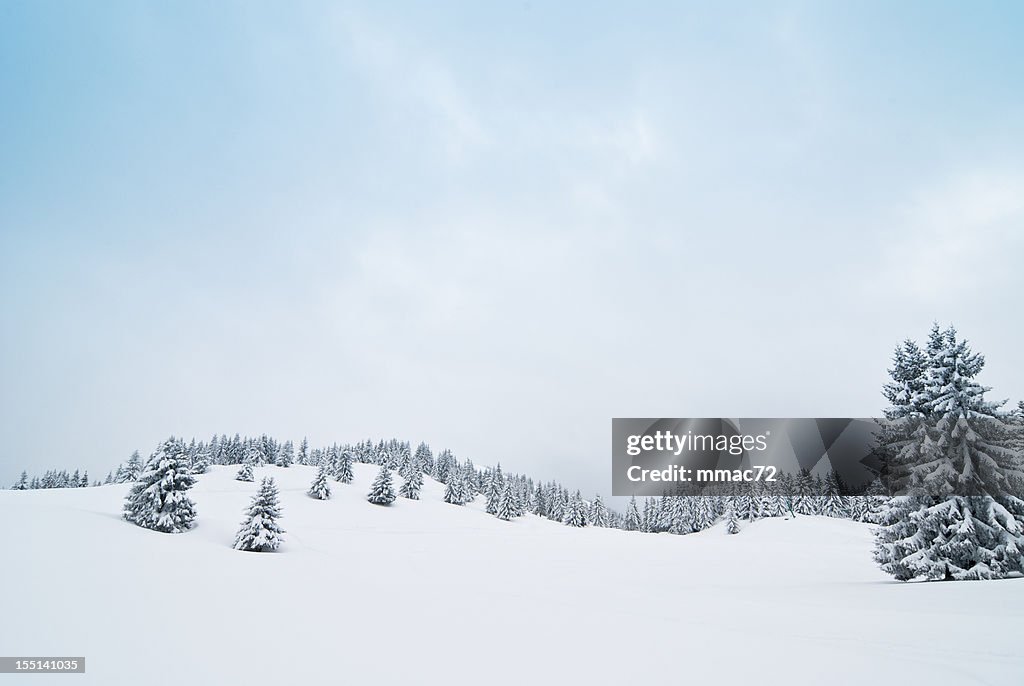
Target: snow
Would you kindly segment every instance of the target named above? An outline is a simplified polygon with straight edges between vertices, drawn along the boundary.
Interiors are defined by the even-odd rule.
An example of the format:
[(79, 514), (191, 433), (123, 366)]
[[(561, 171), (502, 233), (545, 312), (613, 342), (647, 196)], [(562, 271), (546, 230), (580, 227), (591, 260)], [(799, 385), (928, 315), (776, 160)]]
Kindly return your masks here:
[[(726, 536), (721, 524), (700, 534), (681, 536), (562, 526), (530, 515), (507, 523), (484, 513), (483, 497), (462, 508), (442, 502), (443, 486), (427, 478), (419, 501), (400, 498), (385, 508), (365, 500), (378, 467), (356, 463), (353, 484), (331, 482), (332, 498), (321, 502), (307, 495), (314, 467), (256, 467), (256, 483), (235, 481), (236, 467), (211, 467), (190, 493), (198, 509), (197, 528), (182, 534), (155, 533), (127, 523), (119, 516), (128, 486), (0, 492), (0, 521), (5, 521), (0, 652), (6, 655), (85, 655), (85, 676), (35, 675), (32, 683), (144, 684), (404, 684), (701, 683), (863, 684), (867, 683), (1018, 684), (1024, 675), (1020, 630), (1024, 623), (1024, 578), (992, 582), (902, 583), (892, 581), (873, 564), (868, 525), (816, 516), (742, 523), (739, 535)], [(284, 543), (276, 553), (242, 553), (231, 547), (250, 501), (264, 476), (273, 476), (280, 489)]]

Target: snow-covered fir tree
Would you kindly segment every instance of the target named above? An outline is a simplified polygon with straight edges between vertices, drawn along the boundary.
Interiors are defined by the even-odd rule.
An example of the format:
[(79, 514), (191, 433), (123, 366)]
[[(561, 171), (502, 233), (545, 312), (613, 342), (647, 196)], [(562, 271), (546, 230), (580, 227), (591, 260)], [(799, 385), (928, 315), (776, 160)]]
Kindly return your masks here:
[(196, 449), (191, 452), (191, 469), (194, 474), (203, 474), (208, 471), (210, 464), (210, 460), (208, 454), (205, 449)]
[(465, 484), (465, 480), (460, 469), (456, 466), (449, 466), (447, 474), (448, 479), (443, 496), (444, 502), (456, 505), (464, 505), (471, 500), (468, 489)]
[(27, 471), (22, 471), (19, 479), (11, 488), (14, 490), (28, 490), (29, 486)]
[(253, 464), (246, 462), (242, 464), (235, 477), (236, 480), (246, 482), (254, 482)]
[(431, 475), (434, 473), (434, 460), (432, 452), (429, 446), (425, 443), (420, 443), (417, 448), (414, 454), (414, 460), (418, 467), (424, 474)]
[(731, 503), (726, 509), (725, 518), (725, 530), (727, 534), (735, 534), (739, 533), (740, 529), (735, 511)]
[(415, 462), (409, 460), (406, 465), (405, 472), (402, 476), (403, 481), (399, 491), (399, 495), (404, 498), (415, 500), (419, 499), (421, 490), (423, 485), (424, 474)]
[(590, 521), (594, 527), (609, 527), (609, 515), (607, 507), (605, 506), (600, 494), (596, 494), (593, 502), (591, 506), (590, 517)]
[(327, 479), (327, 472), (325, 466), (321, 465), (318, 470), (317, 474), (307, 494), (318, 500), (325, 500), (330, 498), (331, 492)]
[(817, 499), (817, 490), (815, 486), (809, 470), (802, 468), (797, 474), (795, 478), (793, 502), (795, 512), (799, 514), (809, 515), (818, 514)]
[(689, 499), (685, 497), (673, 497), (670, 506), (670, 515), (669, 532), (673, 534), (680, 535), (690, 533), (689, 519)]
[(641, 527), (641, 518), (636, 501), (635, 496), (632, 496), (627, 506), (623, 528), (627, 531), (640, 531)]
[(566, 526), (579, 527), (583, 527), (588, 526), (587, 507), (582, 498), (580, 491), (577, 490), (574, 495), (570, 498), (568, 507), (563, 522)]
[(451, 451), (446, 449), (441, 452), (438, 456), (435, 465), (435, 477), (439, 482), (447, 484), (449, 475), (452, 469), (454, 462), (454, 458)]
[(172, 438), (165, 441), (147, 462), (137, 480), (128, 493), (123, 513), (126, 520), (145, 528), (168, 533), (178, 533), (190, 529), (197, 515), (194, 502), (188, 497), (187, 493), (196, 481), (191, 472), (184, 446), (180, 441)]
[(517, 517), (517, 509), (515, 501), (515, 496), (511, 484), (506, 484), (498, 500), (496, 508), (495, 516), (502, 520), (509, 521)]
[(392, 478), (391, 471), (387, 464), (382, 464), (367, 496), (367, 500), (372, 503), (382, 505), (390, 505), (396, 498), (392, 482)]
[[(889, 369), (890, 381), (883, 386), (883, 394), (890, 404), (885, 413), (888, 418), (892, 419), (925, 412), (924, 408), (920, 405), (924, 388), (924, 378), (927, 367), (927, 357), (914, 340), (908, 339), (896, 347), (893, 357), (893, 367)], [(936, 335), (940, 334), (936, 324), (932, 331)]]
[(841, 518), (846, 518), (850, 516), (850, 510), (848, 500), (843, 494), (844, 486), (842, 480), (835, 471), (830, 471), (825, 480), (825, 496), (821, 514), (832, 517)]
[(952, 327), (942, 331), (934, 326), (927, 347), (927, 366), (919, 394), (914, 400), (923, 415), (911, 435), (902, 434), (899, 448), (888, 453), (895, 468), (890, 470), (900, 491), (886, 506), (876, 533), (875, 559), (885, 571), (902, 580), (921, 577), (929, 579), (990, 579), (1024, 571), (1024, 503), (1019, 496), (1024, 473), (1024, 463), (1019, 452), (1013, 448), (1014, 434), (998, 404), (984, 399), (988, 389), (974, 379), (984, 367), (984, 357), (973, 352)]
[(502, 473), (500, 462), (496, 467), (496, 469), (488, 474), (488, 480), (485, 492), (486, 500), (486, 510), (488, 514), (497, 514), (501, 498), (504, 492), (504, 479)]
[(640, 531), (647, 533), (651, 533), (653, 530), (654, 514), (652, 499), (650, 498), (645, 498), (642, 513)]
[(262, 480), (260, 488), (252, 500), (240, 529), (237, 534), (233, 547), (238, 550), (257, 552), (269, 552), (278, 549), (283, 541), (284, 530), (277, 522), (281, 515), (281, 511), (278, 500), (278, 490), (272, 477), (267, 477)]
[(342, 449), (336, 452), (336, 459), (334, 463), (334, 477), (336, 481), (346, 484), (350, 484), (354, 479), (352, 451), (346, 449)]
[(288, 468), (294, 463), (294, 448), (291, 441), (286, 441), (278, 451), (275, 462), (276, 466)]
[(142, 460), (138, 451), (134, 451), (126, 463), (118, 467), (115, 478), (116, 483), (130, 483), (136, 481), (141, 473), (143, 466)]

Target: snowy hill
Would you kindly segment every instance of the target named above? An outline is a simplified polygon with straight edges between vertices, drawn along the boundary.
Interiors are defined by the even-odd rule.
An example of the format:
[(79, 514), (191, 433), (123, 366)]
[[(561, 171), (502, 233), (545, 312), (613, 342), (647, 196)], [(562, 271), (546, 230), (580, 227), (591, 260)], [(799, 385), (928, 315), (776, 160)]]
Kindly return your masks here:
[[(399, 500), (388, 508), (364, 500), (377, 468), (357, 463), (353, 485), (331, 482), (333, 498), (321, 502), (305, 495), (316, 472), (311, 467), (257, 468), (255, 483), (234, 481), (234, 467), (213, 467), (191, 492), (199, 510), (198, 527), (182, 535), (161, 534), (133, 526), (119, 517), (127, 485), (0, 493), (0, 521), (4, 522), (2, 654), (9, 655), (85, 655), (86, 676), (35, 676), (33, 682), (104, 684), (292, 684), (437, 683), (522, 684), (733, 683), (842, 684), (918, 682), (1008, 684), (1024, 677), (1020, 630), (1024, 623), (1024, 581), (904, 584), (891, 581), (873, 566), (868, 526), (845, 520), (809, 517), (761, 520), (730, 537), (718, 527), (685, 537), (566, 527), (530, 515), (509, 523), (484, 514), (481, 501), (460, 508), (441, 501), (443, 487), (428, 478), (420, 501)], [(280, 486), (286, 542), (277, 553), (243, 553), (230, 548), (246, 507), (265, 475), (273, 475)]]

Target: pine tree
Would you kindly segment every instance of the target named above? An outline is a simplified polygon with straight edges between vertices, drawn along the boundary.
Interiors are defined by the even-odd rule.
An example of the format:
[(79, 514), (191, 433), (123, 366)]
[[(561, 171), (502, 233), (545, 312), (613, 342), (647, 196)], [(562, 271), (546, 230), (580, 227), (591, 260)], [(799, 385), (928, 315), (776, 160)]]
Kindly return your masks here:
[(496, 508), (495, 516), (502, 520), (509, 521), (517, 517), (515, 498), (511, 484), (506, 484), (497, 503)]
[(307, 437), (303, 437), (302, 441), (300, 445), (298, 453), (297, 460), (299, 464), (304, 465), (308, 464), (309, 456), (309, 449)]
[(708, 528), (712, 523), (714, 519), (708, 496), (699, 496), (694, 498), (690, 508), (691, 520), (690, 525), (693, 532), (701, 531)]
[(318, 470), (317, 476), (312, 483), (308, 495), (319, 500), (324, 500), (329, 499), (331, 495), (331, 491), (327, 481), (327, 471), (323, 465)]
[(453, 472), (449, 470), (448, 479), (443, 497), (444, 502), (456, 505), (464, 505), (468, 500), (462, 477), (457, 471)]
[(424, 474), (431, 475), (434, 473), (434, 459), (430, 447), (425, 443), (420, 443), (414, 455), (414, 460), (418, 467)]
[(604, 504), (600, 494), (596, 494), (593, 503), (591, 507), (590, 518), (591, 523), (596, 527), (600, 527), (604, 528), (609, 526), (609, 517), (607, 508)]
[(578, 489), (570, 499), (569, 504), (563, 523), (569, 526), (576, 527), (584, 527), (588, 525), (587, 513), (587, 509)]
[(551, 490), (549, 514), (549, 519), (559, 522), (563, 520), (565, 511), (567, 506), (567, 501), (563, 490), (556, 484), (552, 484)]
[(884, 385), (883, 394), (890, 403), (890, 407), (885, 412), (887, 418), (895, 419), (914, 414), (921, 414), (924, 410), (919, 405), (924, 387), (924, 375), (928, 361), (926, 355), (912, 339), (906, 339), (901, 345), (896, 347), (893, 357), (893, 367), (888, 370), (891, 380)]
[(669, 532), (678, 535), (685, 534), (690, 532), (689, 522), (688, 499), (681, 496), (676, 496), (671, 499), (670, 508), (670, 521)]
[(533, 513), (539, 516), (545, 517), (548, 515), (549, 509), (547, 493), (542, 485), (538, 483), (533, 502)]
[(519, 517), (523, 516), (526, 511), (525, 504), (525, 500), (521, 493), (521, 484), (515, 481), (512, 484), (512, 503), (514, 516)]
[(725, 529), (727, 534), (735, 534), (739, 533), (740, 529), (734, 509), (731, 504), (726, 508), (725, 519), (726, 525)]
[(822, 512), (826, 516), (838, 518), (847, 518), (851, 516), (848, 500), (843, 494), (844, 486), (842, 480), (834, 470), (827, 475), (825, 482), (825, 497)]
[(451, 451), (446, 449), (439, 454), (435, 466), (435, 477), (439, 482), (447, 484), (450, 472), (452, 471), (454, 460)]
[(817, 491), (814, 486), (814, 483), (809, 471), (805, 468), (801, 468), (798, 474), (794, 485), (795, 493), (793, 500), (794, 509), (796, 513), (807, 515), (817, 514), (817, 508), (816, 497)]
[(286, 468), (291, 466), (294, 461), (294, 449), (291, 441), (286, 441), (282, 448), (278, 451), (275, 462), (276, 466)]
[(650, 498), (645, 498), (642, 512), (641, 525), (641, 532), (649, 533), (653, 531), (652, 523), (653, 515), (652, 506), (652, 502)]
[(626, 531), (639, 531), (641, 528), (641, 520), (636, 501), (635, 496), (632, 495), (626, 511), (623, 527)]
[(422, 488), (424, 475), (418, 465), (410, 461), (406, 467), (406, 472), (402, 475), (403, 481), (399, 492), (400, 496), (406, 498), (414, 500), (418, 500), (420, 496), (420, 492)]
[(233, 547), (238, 550), (257, 552), (269, 552), (278, 549), (283, 541), (282, 536), (285, 532), (276, 521), (281, 515), (278, 499), (278, 490), (272, 477), (263, 478), (260, 489), (253, 498), (237, 536)]
[(210, 464), (208, 456), (205, 450), (196, 450), (191, 459), (191, 467), (193, 474), (205, 474), (209, 468)]
[(236, 474), (235, 480), (247, 482), (254, 482), (253, 466), (250, 462), (246, 462), (241, 465), (241, 467)]
[(19, 480), (11, 487), (14, 490), (28, 490), (28, 479), (27, 472), (23, 471), (20, 476)]
[(184, 446), (181, 442), (172, 438), (164, 442), (148, 461), (127, 496), (124, 511), (125, 519), (142, 527), (168, 533), (178, 533), (190, 529), (196, 517), (195, 505), (187, 496), (187, 492), (196, 482), (189, 468)]
[(502, 475), (501, 467), (499, 462), (495, 471), (491, 473), (485, 492), (487, 500), (486, 505), (486, 510), (488, 514), (497, 514), (498, 508), (504, 489), (504, 479)]
[(129, 483), (137, 481), (143, 468), (142, 460), (138, 451), (134, 451), (127, 462), (118, 468), (115, 479), (117, 483)]
[(392, 483), (392, 478), (391, 471), (386, 464), (382, 464), (379, 472), (372, 485), (367, 498), (369, 502), (381, 505), (390, 505), (396, 498)]
[(334, 463), (334, 477), (336, 481), (346, 484), (350, 484), (354, 480), (353, 465), (353, 457), (351, 451), (346, 448), (336, 452), (337, 457)]
[(900, 494), (889, 502), (881, 516), (882, 524), (876, 531), (875, 559), (884, 570), (901, 580), (922, 577), (930, 579), (988, 579), (1024, 571), (1024, 502), (1017, 495), (1024, 471), (1021, 455), (1012, 448), (1013, 434), (997, 404), (984, 399), (987, 389), (974, 380), (985, 364), (982, 356), (972, 352), (965, 340), (958, 340), (954, 327), (941, 332), (934, 325), (928, 344), (928, 367), (924, 375), (923, 388), (916, 400), (924, 415), (913, 435), (900, 449), (894, 462), (898, 468)]

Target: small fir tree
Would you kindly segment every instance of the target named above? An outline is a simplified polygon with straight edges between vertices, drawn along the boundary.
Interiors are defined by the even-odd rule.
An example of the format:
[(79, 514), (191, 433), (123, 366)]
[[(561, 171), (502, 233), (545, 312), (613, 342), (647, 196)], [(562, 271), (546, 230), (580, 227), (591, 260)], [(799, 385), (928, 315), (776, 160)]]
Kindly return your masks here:
[(281, 514), (278, 498), (278, 490), (272, 477), (263, 478), (260, 489), (253, 498), (241, 527), (238, 533), (233, 547), (237, 550), (256, 552), (269, 552), (278, 549), (282, 542), (285, 531), (281, 528), (277, 521)]
[(597, 527), (605, 527), (609, 526), (609, 517), (607, 508), (604, 504), (600, 494), (596, 494), (593, 503), (591, 507), (590, 520), (593, 525)]
[(317, 475), (311, 485), (308, 495), (319, 500), (326, 500), (330, 498), (331, 492), (327, 479), (327, 473), (325, 467), (321, 466), (318, 471)]
[(367, 500), (372, 503), (382, 505), (390, 505), (396, 498), (392, 482), (392, 478), (391, 471), (386, 464), (382, 464), (380, 470), (371, 487), (371, 489), (367, 496)]
[(737, 534), (740, 530), (734, 508), (730, 504), (726, 511), (725, 517), (726, 525), (725, 529), (727, 534)]
[(235, 479), (239, 481), (248, 482), (254, 482), (253, 465), (248, 462), (244, 462), (236, 474)]
[(636, 501), (635, 496), (631, 496), (626, 512), (623, 527), (627, 531), (639, 531), (641, 527), (641, 518)]
[(276, 466), (286, 468), (291, 466), (294, 461), (294, 449), (291, 441), (286, 441), (277, 454), (275, 462)]

